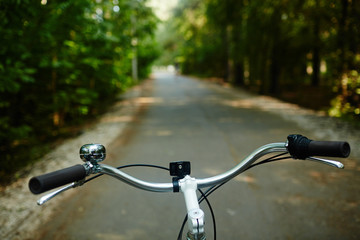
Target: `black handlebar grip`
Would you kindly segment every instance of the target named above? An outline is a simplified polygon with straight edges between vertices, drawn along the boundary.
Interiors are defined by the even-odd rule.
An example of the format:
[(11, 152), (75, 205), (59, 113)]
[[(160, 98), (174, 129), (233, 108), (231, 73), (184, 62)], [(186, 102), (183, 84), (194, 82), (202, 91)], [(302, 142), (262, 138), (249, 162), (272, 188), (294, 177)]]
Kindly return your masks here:
[(337, 141), (311, 141), (309, 144), (309, 155), (312, 156), (319, 156), (336, 157), (345, 158), (349, 156), (350, 152), (350, 147), (349, 143), (345, 142)]
[(331, 141), (314, 141), (307, 138), (301, 135), (288, 135), (288, 145), (287, 147), (289, 152), (294, 158), (299, 159), (304, 159), (311, 156), (339, 157), (344, 158), (348, 157), (350, 153), (350, 146), (347, 142)]
[(34, 194), (39, 194), (66, 184), (81, 180), (86, 177), (86, 171), (83, 165), (78, 164), (71, 167), (52, 172), (39, 176), (34, 177), (30, 179), (29, 183), (29, 187), (30, 191)]

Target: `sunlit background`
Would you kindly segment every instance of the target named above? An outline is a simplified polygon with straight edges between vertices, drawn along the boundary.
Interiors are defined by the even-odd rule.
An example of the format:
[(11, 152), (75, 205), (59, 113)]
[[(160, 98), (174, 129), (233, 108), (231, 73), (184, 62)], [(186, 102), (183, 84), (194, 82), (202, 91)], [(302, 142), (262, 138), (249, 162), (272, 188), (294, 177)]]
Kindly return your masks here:
[(0, 151), (4, 168), (0, 170), (0, 181), (8, 181), (13, 172), (26, 162), (31, 162), (52, 147), (48, 144), (60, 138), (76, 135), (86, 121), (97, 116), (106, 110), (103, 106), (114, 101), (120, 93), (147, 78), (153, 69), (169, 69), (175, 72), (194, 76), (245, 89), (257, 94), (271, 96), (322, 112), (326, 115), (343, 118), (358, 125), (360, 113), (360, 18), (360, 5), (354, 1), (331, 1), (325, 0), (281, 1), (193, 0), (106, 0), (58, 1), (40, 0), (36, 1), (0, 1), (0, 45)]
[(165, 1), (163, 0), (149, 0), (147, 4), (154, 9), (155, 14), (163, 21), (164, 21), (168, 20), (171, 15), (173, 10), (177, 4), (179, 0), (169, 0)]
[[(155, 194), (133, 191), (125, 185), (95, 181), (93, 185), (74, 192), (75, 198), (60, 199), (61, 205), (36, 206), (36, 196), (30, 195), (27, 182), (30, 177), (50, 172), (79, 163), (79, 149), (82, 144), (93, 142), (104, 144), (108, 150), (106, 163), (113, 166), (136, 163), (148, 163), (166, 166), (169, 161), (192, 161), (192, 176), (199, 177), (220, 174), (238, 163), (257, 147), (277, 140), (286, 141), (287, 134), (300, 133), (317, 140), (346, 140), (352, 145), (351, 157), (342, 160), (346, 168), (342, 170), (316, 165), (312, 162), (289, 160), (247, 172), (235, 178), (210, 198), (215, 203), (220, 235), (241, 236), (247, 239), (358, 239), (360, 216), (359, 184), (360, 74), (360, 1), (349, 0), (97, 0), (0, 0), (0, 239), (36, 239), (36, 233), (43, 239), (82, 239), (128, 239), (160, 239), (157, 234), (174, 235), (178, 229), (175, 218), (182, 217), (184, 204)], [(139, 178), (160, 181), (158, 172), (137, 168)], [(163, 219), (173, 219), (164, 229)], [(163, 180), (169, 181), (168, 173), (163, 174)], [(36, 231), (24, 232), (27, 227)]]

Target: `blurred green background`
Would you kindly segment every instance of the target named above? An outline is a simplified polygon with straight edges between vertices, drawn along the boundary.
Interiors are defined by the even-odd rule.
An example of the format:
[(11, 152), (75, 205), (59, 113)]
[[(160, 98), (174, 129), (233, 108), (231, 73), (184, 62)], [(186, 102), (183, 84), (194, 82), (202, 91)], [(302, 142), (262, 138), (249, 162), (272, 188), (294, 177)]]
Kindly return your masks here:
[(345, 0), (180, 0), (174, 10), (173, 15), (158, 31), (158, 39), (166, 50), (159, 60), (159, 64), (167, 64), (172, 61), (178, 64), (184, 74), (191, 74), (206, 77), (215, 77), (234, 85), (243, 87), (258, 93), (271, 95), (318, 110), (325, 110), (332, 116), (349, 118), (359, 120), (360, 108), (360, 5), (359, 1)]
[[(106, 110), (121, 92), (147, 78), (153, 63), (163, 66), (174, 65), (184, 74), (213, 79), (258, 93), (274, 96), (310, 108), (323, 111), (331, 116), (344, 118), (357, 124), (360, 118), (360, 2), (352, 0), (164, 0), (0, 0), (0, 184), (7, 184), (21, 175), (18, 170), (34, 161), (51, 148), (55, 142), (80, 133), (83, 125)], [(157, 17), (151, 6), (162, 7), (164, 17)], [(170, 2), (176, 6), (171, 9), (165, 8)], [(134, 58), (137, 71), (134, 72)]]
[[(105, 110), (118, 94), (147, 76), (151, 70), (150, 64), (159, 55), (159, 50), (155, 46), (154, 30), (158, 21), (151, 8), (138, 1), (118, 0), (111, 1), (79, 0), (0, 0), (0, 7), (0, 155), (1, 159), (0, 182), (5, 183), (13, 180), (15, 171), (36, 159), (49, 149), (54, 141), (77, 133), (81, 124)], [(136, 53), (138, 73), (134, 79), (132, 70), (132, 60)]]

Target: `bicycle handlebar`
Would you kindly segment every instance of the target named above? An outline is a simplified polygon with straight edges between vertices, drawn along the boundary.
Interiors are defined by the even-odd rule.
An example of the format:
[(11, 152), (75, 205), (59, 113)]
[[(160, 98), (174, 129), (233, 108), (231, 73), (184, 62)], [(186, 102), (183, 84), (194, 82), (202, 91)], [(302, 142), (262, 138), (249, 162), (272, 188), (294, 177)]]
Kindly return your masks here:
[[(176, 176), (171, 183), (155, 183), (141, 180), (123, 172), (117, 168), (103, 164), (99, 164), (106, 156), (104, 147), (99, 144), (88, 144), (81, 147), (80, 154), (85, 163), (83, 166), (79, 164), (71, 167), (32, 178), (29, 182), (30, 191), (35, 194), (39, 194), (51, 189), (70, 183), (72, 183), (64, 187), (42, 197), (38, 201), (38, 206), (43, 204), (57, 195), (67, 190), (81, 185), (103, 174), (106, 174), (116, 178), (130, 185), (144, 190), (156, 192), (163, 192), (180, 191), (184, 194), (187, 212), (188, 226), (189, 230), (187, 235), (192, 239), (205, 239), (204, 220), (204, 212), (200, 209), (199, 204), (201, 200), (197, 198), (196, 190), (199, 190), (202, 194), (204, 199), (211, 193), (219, 187), (239, 174), (254, 166), (267, 162), (289, 158), (289, 156), (280, 158), (283, 154), (274, 155), (258, 163), (254, 163), (266, 154), (278, 152), (289, 153), (293, 159), (307, 159), (337, 167), (343, 169), (343, 164), (339, 162), (335, 161), (316, 158), (311, 156), (348, 157), (350, 153), (350, 145), (346, 142), (313, 141), (301, 135), (289, 135), (287, 143), (273, 143), (265, 145), (257, 149), (233, 168), (224, 173), (211, 177), (201, 179), (197, 179), (190, 177), (190, 165), (184, 165), (184, 161), (170, 164), (170, 176)], [(210, 193), (202, 193), (199, 188), (209, 187)], [(93, 173), (101, 173), (93, 177), (85, 181), (85, 177)], [(180, 231), (178, 239), (182, 236), (182, 227)], [(214, 235), (216, 236), (215, 220), (214, 223)], [(211, 209), (212, 216), (214, 220), (213, 213)]]
[(222, 174), (215, 176), (203, 179), (198, 179), (197, 181), (199, 189), (200, 188), (202, 188), (216, 185), (227, 181), (231, 179), (247, 169), (250, 165), (263, 156), (270, 153), (279, 152), (287, 152), (286, 145), (285, 143), (272, 143), (263, 146), (259, 148), (249, 155), (242, 161), (234, 167), (226, 172)]
[[(285, 143), (272, 143), (259, 148), (256, 150), (241, 162), (233, 168), (226, 172), (222, 174), (215, 176), (203, 179), (196, 179), (197, 184), (199, 188), (203, 188), (209, 186), (211, 186), (225, 182), (239, 174), (243, 171), (250, 165), (258, 159), (263, 156), (269, 153), (276, 152), (286, 152)], [(100, 172), (114, 177), (128, 184), (141, 189), (149, 191), (158, 192), (169, 192), (173, 191), (173, 183), (157, 183), (147, 182), (134, 177), (123, 172), (113, 167), (104, 164), (100, 164), (101, 168)]]
[(78, 164), (71, 167), (52, 172), (46, 174), (31, 178), (29, 182), (29, 188), (31, 192), (35, 194), (39, 194), (58, 187), (74, 182), (79, 181), (85, 178), (87, 174), (85, 169), (83, 165)]
[(100, 172), (114, 177), (132, 186), (145, 190), (155, 192), (169, 192), (173, 191), (173, 184), (171, 183), (154, 183), (141, 180), (125, 173), (111, 166), (103, 164), (100, 164), (100, 168), (101, 168)]
[[(300, 135), (289, 135), (287, 143), (275, 143), (264, 145), (256, 150), (233, 168), (224, 173), (212, 177), (201, 179), (196, 179), (198, 188), (202, 188), (216, 185), (227, 181), (244, 171), (254, 162), (266, 154), (277, 152), (289, 152), (294, 159), (305, 159), (311, 156), (348, 157), (351, 148), (347, 142), (312, 141), (305, 137)], [(30, 191), (35, 194), (39, 194), (54, 188), (73, 182), (79, 181), (85, 178), (88, 174), (88, 173), (84, 166), (79, 164), (68, 168), (32, 178), (29, 183)], [(144, 190), (156, 192), (171, 192), (174, 188), (173, 183), (154, 183), (141, 180), (125, 173), (111, 166), (103, 164), (98, 164), (98, 172), (112, 176), (130, 185)], [(342, 166), (331, 161), (319, 159), (315, 160), (338, 167)]]
[[(213, 186), (227, 181), (231, 179), (247, 169), (250, 165), (260, 158), (267, 154), (277, 152), (286, 152), (289, 150), (290, 154), (295, 158), (300, 158), (296, 155), (291, 154), (289, 147), (291, 146), (297, 150), (302, 148), (303, 141), (298, 141), (292, 142), (288, 141), (287, 143), (274, 143), (265, 145), (257, 149), (237, 165), (226, 172), (212, 177), (201, 179), (196, 179), (198, 188), (203, 188)], [(317, 156), (342, 157), (344, 158), (349, 156), (350, 151), (350, 145), (346, 142), (316, 141), (310, 140), (300, 135), (295, 135), (300, 139), (305, 139), (309, 140), (307, 147), (308, 149), (305, 158), (316, 155)], [(102, 173), (110, 175), (130, 185), (144, 190), (156, 192), (168, 192), (173, 191), (173, 183), (153, 183), (144, 181), (131, 176), (111, 166), (100, 164)], [(323, 160), (323, 163), (342, 168), (341, 165), (335, 164), (331, 164), (331, 161)]]

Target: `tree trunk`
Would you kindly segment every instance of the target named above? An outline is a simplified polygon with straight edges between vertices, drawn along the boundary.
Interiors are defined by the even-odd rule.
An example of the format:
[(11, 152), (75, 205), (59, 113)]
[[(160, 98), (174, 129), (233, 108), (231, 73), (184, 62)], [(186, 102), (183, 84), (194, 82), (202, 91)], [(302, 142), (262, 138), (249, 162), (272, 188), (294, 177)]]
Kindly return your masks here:
[(243, 86), (244, 84), (244, 51), (242, 50), (243, 46), (241, 27), (241, 20), (240, 22), (236, 24), (233, 28), (233, 41), (234, 47), (233, 58), (234, 64), (233, 68), (234, 74), (233, 72), (234, 77), (233, 81), (235, 86)]
[(320, 50), (319, 45), (318, 47), (316, 43), (313, 49), (313, 54), (312, 65), (313, 71), (311, 79), (312, 86), (316, 86), (315, 87), (319, 86), (320, 80), (320, 75), (319, 77), (320, 69)]
[[(316, 16), (315, 15), (313, 32), (314, 36), (314, 43), (312, 53), (313, 53), (312, 60), (312, 68), (313, 70), (311, 78), (311, 85), (316, 87), (319, 86), (320, 80), (320, 32), (320, 20), (318, 16)], [(317, 0), (316, 3), (317, 9), (319, 6), (319, 0)]]
[(243, 86), (245, 84), (244, 81), (244, 62), (241, 58), (241, 60), (237, 59), (234, 63), (234, 85), (239, 86)]
[(346, 69), (346, 56), (345, 51), (346, 53), (346, 47), (345, 47), (347, 39), (346, 28), (346, 24), (348, 13), (348, 0), (342, 0), (341, 3), (342, 8), (341, 9), (341, 17), (339, 21), (339, 26), (337, 42), (337, 49), (338, 47), (340, 53), (339, 60), (339, 65), (338, 74), (341, 75)]

